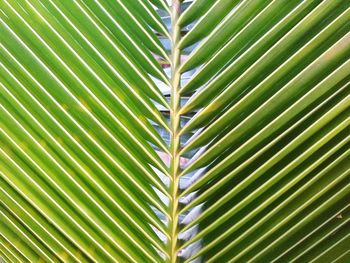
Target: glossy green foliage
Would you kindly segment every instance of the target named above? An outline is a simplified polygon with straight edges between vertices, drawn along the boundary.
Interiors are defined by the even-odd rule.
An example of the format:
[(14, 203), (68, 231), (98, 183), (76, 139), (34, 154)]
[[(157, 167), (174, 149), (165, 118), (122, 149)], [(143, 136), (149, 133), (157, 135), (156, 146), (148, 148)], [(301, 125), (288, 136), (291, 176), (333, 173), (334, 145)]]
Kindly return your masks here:
[(15, 262), (345, 262), (350, 259), (350, 2), (342, 0), (198, 0), (190, 1), (172, 0), (0, 0), (0, 261)]

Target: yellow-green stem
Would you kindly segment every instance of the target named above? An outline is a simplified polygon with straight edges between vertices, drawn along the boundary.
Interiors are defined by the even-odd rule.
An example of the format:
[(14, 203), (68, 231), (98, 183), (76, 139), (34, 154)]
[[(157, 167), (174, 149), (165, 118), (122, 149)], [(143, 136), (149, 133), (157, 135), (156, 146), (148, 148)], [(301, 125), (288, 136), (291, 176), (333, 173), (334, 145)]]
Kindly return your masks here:
[(180, 95), (179, 93), (181, 76), (179, 70), (181, 56), (178, 44), (180, 40), (181, 34), (180, 28), (178, 27), (177, 23), (180, 13), (180, 8), (181, 0), (173, 0), (171, 17), (172, 21), (172, 30), (171, 35), (172, 39), (171, 74), (171, 128), (171, 140), (170, 149), (171, 155), (170, 172), (172, 179), (170, 186), (170, 195), (171, 197), (169, 209), (170, 220), (169, 225), (169, 233), (170, 239), (168, 243), (169, 262), (173, 263), (178, 262), (177, 252), (178, 250), (178, 236), (179, 230), (178, 213), (179, 209), (178, 205), (179, 193), (180, 155), (179, 157), (180, 145), (180, 138), (179, 134), (180, 124), (180, 117), (179, 113), (180, 107)]

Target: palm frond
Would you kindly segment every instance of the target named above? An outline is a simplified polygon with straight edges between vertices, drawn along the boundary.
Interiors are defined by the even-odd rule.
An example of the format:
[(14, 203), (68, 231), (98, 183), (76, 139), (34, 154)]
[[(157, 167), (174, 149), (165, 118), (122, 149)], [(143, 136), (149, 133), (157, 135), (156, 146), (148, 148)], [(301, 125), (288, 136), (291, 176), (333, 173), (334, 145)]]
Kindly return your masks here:
[(345, 1), (331, 0), (247, 0), (237, 1), (95, 0), (58, 1), (54, 0), (3, 0), (0, 5), (0, 260), (7, 262), (338, 262), (349, 261), (350, 215), (350, 23), (350, 4)]

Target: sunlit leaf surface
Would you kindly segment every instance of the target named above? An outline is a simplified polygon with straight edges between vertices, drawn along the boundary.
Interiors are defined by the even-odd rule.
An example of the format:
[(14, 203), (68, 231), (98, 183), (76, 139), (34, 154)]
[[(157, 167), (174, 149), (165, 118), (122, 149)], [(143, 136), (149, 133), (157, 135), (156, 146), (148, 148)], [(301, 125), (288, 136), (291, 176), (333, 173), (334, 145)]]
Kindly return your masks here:
[(191, 1), (171, 0), (0, 0), (0, 262), (7, 262), (268, 262), (350, 262), (350, 2), (342, 0), (197, 0)]

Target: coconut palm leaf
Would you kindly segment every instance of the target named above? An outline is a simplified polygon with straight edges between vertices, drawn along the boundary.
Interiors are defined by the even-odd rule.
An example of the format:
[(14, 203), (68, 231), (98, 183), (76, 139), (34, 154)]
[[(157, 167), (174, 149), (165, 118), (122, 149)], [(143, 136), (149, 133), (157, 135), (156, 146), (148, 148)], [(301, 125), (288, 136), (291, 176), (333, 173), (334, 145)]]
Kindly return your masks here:
[(1, 0), (0, 8), (0, 259), (6, 262), (343, 262), (349, 261), (350, 223), (350, 3), (339, 0), (245, 0), (237, 1), (93, 0)]

